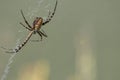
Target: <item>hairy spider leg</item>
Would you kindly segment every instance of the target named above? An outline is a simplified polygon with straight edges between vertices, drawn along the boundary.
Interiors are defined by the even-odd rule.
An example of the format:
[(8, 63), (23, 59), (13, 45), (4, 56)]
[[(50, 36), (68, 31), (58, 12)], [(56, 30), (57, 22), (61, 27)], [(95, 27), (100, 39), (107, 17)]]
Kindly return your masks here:
[(32, 35), (34, 31), (30, 31), (30, 32), (23, 43), (20, 45), (19, 45), (14, 49), (13, 50), (13, 51), (9, 52), (11, 51), (6, 51), (6, 53), (17, 53), (28, 41)]
[(30, 28), (32, 28), (26, 19), (24, 15), (22, 9), (21, 12), (23, 18), (25, 22), (28, 26)]
[(50, 17), (50, 10), (49, 13), (48, 17), (45, 22), (44, 21), (42, 25), (44, 25), (51, 21), (51, 20), (53, 17), (56, 11), (57, 4), (57, 0), (56, 1), (56, 2), (54, 10), (52, 14), (51, 15)]

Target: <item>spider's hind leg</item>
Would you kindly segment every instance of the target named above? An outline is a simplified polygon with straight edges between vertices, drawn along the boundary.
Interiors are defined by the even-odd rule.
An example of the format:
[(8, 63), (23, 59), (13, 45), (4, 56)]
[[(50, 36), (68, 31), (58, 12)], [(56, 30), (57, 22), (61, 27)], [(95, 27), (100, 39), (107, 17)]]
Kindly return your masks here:
[(43, 38), (41, 33), (39, 32), (41, 31), (37, 31), (37, 32), (41, 38), (41, 42)]
[(5, 49), (5, 53), (15, 53), (14, 49), (10, 49), (3, 47), (1, 47), (4, 51)]
[(44, 30), (42, 28), (40, 32), (41, 32), (41, 33), (44, 37), (48, 37)]

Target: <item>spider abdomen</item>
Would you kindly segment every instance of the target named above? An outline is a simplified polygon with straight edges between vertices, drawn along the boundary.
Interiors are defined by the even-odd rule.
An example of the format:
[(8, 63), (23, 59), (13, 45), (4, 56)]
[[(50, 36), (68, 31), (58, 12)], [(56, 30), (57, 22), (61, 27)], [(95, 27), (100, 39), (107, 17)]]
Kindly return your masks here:
[(33, 23), (34, 30), (36, 31), (40, 29), (43, 22), (43, 19), (40, 17), (36, 17), (36, 18)]

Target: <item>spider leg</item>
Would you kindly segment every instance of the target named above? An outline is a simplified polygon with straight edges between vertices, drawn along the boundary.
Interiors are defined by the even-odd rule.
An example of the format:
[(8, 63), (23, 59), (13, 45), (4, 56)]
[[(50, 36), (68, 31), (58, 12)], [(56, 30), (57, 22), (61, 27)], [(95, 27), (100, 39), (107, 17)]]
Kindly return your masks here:
[(24, 15), (22, 9), (21, 12), (23, 18), (25, 22), (28, 26), (30, 28), (32, 28), (26, 19)]
[(20, 22), (21, 25), (30, 31), (31, 31), (31, 29), (27, 27), (22, 23)]
[(40, 31), (37, 31), (37, 33), (43, 35), (45, 37), (47, 37), (47, 35)]
[(38, 30), (37, 32), (41, 38), (41, 42), (42, 40), (42, 35)]
[(40, 30), (42, 31), (40, 31), (43, 36), (46, 37), (47, 37), (47, 35), (43, 29)]
[(55, 13), (57, 5), (57, 0), (56, 1), (56, 2), (54, 10), (52, 14), (51, 15), (50, 17), (50, 10), (49, 13), (48, 18), (46, 19), (47, 20), (42, 23), (42, 25), (44, 25), (51, 21), (51, 20), (53, 17)]
[(26, 38), (22, 44), (17, 46), (14, 50), (13, 48), (11, 52), (11, 50), (5, 52), (8, 53), (17, 53), (24, 45), (25, 47), (25, 45), (28, 41), (32, 35), (34, 31), (31, 31)]
[(7, 50), (12, 50), (14, 49), (9, 49), (2, 46), (1, 47), (2, 49)]

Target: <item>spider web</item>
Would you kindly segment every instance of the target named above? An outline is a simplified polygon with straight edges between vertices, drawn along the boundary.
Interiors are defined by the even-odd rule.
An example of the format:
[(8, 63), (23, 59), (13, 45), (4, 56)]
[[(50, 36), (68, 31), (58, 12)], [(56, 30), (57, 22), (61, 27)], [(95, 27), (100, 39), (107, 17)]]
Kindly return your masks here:
[[(41, 16), (36, 14), (40, 12), (40, 9), (44, 0), (40, 0), (38, 1), (37, 1), (36, 5), (38, 6), (34, 7), (29, 7), (28, 9), (28, 13), (26, 15), (27, 17), (28, 15), (31, 20), (33, 16), (34, 17)], [(47, 4), (43, 9), (48, 12), (50, 11), (48, 10), (50, 6), (50, 4)], [(44, 17), (43, 16), (43, 18), (44, 18)]]
[[(6, 65), (2, 76), (0, 80), (5, 80), (7, 78), (7, 74), (8, 74), (10, 69), (10, 65), (13, 63), (14, 59), (14, 57), (15, 57), (17, 53), (15, 52), (14, 54), (13, 52), (8, 60), (8, 63)], [(34, 16), (38, 16), (35, 14), (38, 13), (40, 7), (44, 0), (41, 0), (37, 1), (37, 5), (34, 9), (28, 8), (31, 10), (27, 13), (27, 17), (28, 15), (30, 19)], [(20, 43), (20, 39), (18, 39), (16, 43), (16, 47), (14, 48), (17, 48)], [(4, 48), (6, 47), (0, 47), (5, 50), (11, 50), (6, 48)], [(49, 4), (45, 6), (46, 9), (51, 5)], [(17, 31), (20, 32), (24, 32), (21, 30)], [(12, 50), (14, 50), (13, 48)], [(48, 11), (48, 10), (47, 9), (47, 11)], [(44, 16), (44, 18), (45, 18), (45, 17)]]

